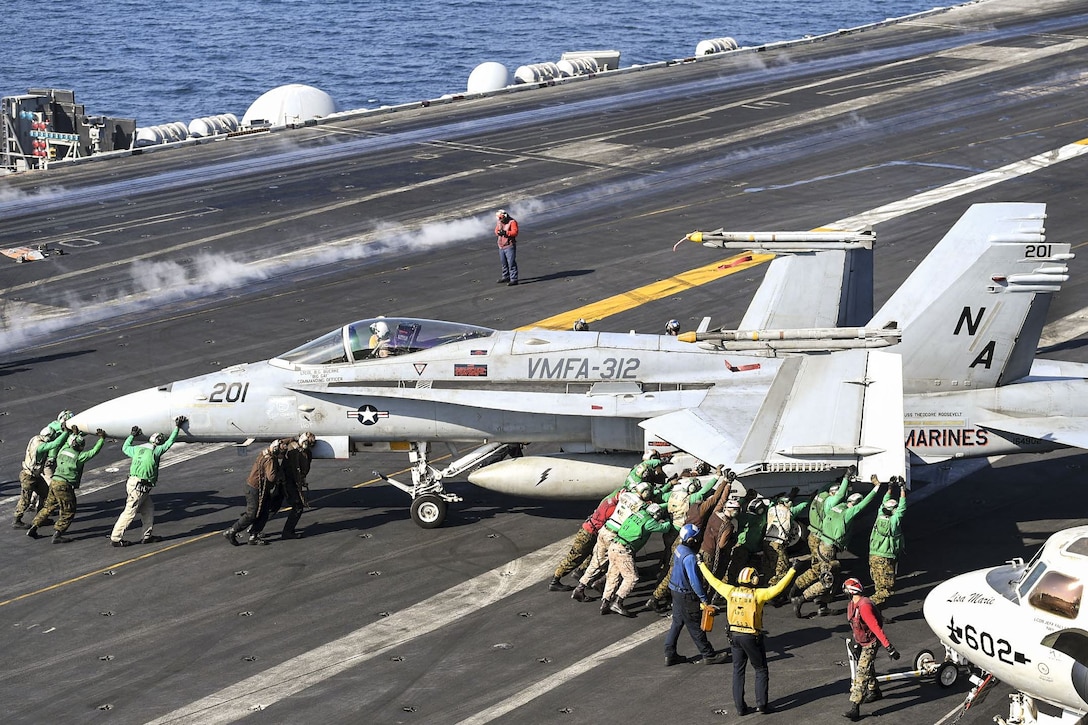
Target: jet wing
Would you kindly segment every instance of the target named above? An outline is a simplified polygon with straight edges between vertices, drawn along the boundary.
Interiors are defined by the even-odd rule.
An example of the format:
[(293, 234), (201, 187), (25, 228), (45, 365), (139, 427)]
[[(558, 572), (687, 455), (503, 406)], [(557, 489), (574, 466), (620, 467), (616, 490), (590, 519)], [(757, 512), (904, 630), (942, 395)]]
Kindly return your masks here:
[(728, 391), (712, 390), (698, 407), (651, 418), (640, 425), (650, 433), (705, 461), (755, 473), (816, 473), (856, 465), (863, 480), (875, 472), (883, 481), (894, 475), (905, 476), (905, 459), (902, 438), (902, 375), (899, 355), (871, 350), (849, 350), (826, 355), (799, 356), (786, 359), (758, 409), (752, 415), (742, 406), (735, 406)]
[(1034, 438), (1044, 441), (1050, 441), (1077, 448), (1088, 449), (1088, 419), (1082, 417), (1054, 416), (1022, 418), (1006, 416), (995, 413), (989, 413), (991, 417), (975, 420), (977, 425), (993, 431)]

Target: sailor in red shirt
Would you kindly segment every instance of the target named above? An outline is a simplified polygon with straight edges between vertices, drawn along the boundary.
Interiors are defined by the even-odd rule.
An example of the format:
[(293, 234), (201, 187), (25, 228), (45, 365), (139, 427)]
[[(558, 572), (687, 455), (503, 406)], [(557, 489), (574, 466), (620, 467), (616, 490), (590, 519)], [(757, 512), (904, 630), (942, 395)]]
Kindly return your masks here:
[(882, 695), (876, 683), (875, 666), (875, 657), (878, 645), (884, 646), (893, 660), (899, 660), (900, 654), (887, 638), (882, 627), (882, 617), (879, 611), (868, 597), (863, 596), (863, 586), (857, 578), (848, 578), (843, 585), (843, 591), (850, 599), (847, 610), (847, 618), (852, 630), (854, 654), (857, 660), (856, 672), (850, 690), (850, 708), (843, 716), (855, 722), (860, 719), (860, 705), (881, 699)]
[(517, 221), (508, 214), (506, 210), (500, 209), (496, 214), (496, 222), (495, 231), (499, 251), (502, 270), (502, 275), (498, 282), (513, 286), (518, 285), (518, 269), (516, 261), (516, 243), (519, 230)]

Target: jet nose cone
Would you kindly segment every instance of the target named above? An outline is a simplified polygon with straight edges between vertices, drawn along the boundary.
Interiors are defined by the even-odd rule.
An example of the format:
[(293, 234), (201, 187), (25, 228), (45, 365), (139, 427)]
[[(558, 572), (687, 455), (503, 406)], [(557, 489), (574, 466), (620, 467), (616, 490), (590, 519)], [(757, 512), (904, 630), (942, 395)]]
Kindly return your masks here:
[(110, 437), (127, 437), (133, 426), (138, 426), (148, 434), (155, 432), (168, 432), (173, 429), (173, 420), (171, 395), (167, 390), (151, 388), (114, 399), (100, 404), (79, 413), (69, 420), (69, 426), (73, 426), (84, 432), (93, 432), (102, 428)]

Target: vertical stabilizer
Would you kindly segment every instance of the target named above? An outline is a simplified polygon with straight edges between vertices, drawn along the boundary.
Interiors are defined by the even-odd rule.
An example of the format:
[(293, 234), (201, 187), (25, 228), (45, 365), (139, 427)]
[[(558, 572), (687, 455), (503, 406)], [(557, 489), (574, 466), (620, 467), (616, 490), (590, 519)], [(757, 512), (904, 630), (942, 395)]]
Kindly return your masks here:
[(957, 390), (996, 387), (1028, 375), (1052, 296), (1068, 278), (1067, 262), (1072, 258), (1069, 244), (1047, 243), (1044, 232), (1045, 203), (990, 203), (972, 205), (869, 323), (871, 327), (899, 326), (903, 341), (888, 350), (902, 354), (904, 393), (949, 392)]

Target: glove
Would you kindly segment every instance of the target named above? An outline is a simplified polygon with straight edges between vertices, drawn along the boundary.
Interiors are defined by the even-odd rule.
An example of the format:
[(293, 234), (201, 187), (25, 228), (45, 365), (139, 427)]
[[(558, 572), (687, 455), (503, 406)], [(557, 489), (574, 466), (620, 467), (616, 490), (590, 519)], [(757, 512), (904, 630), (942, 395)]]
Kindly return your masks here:
[(855, 465), (851, 465), (848, 469), (847, 474), (850, 478), (854, 478), (857, 475), (858, 471), (857, 467)]
[(101, 438), (102, 438), (106, 437), (106, 433), (103, 429), (99, 428), (97, 429), (96, 430), (96, 435)]
[(889, 644), (889, 645), (886, 649), (888, 653), (892, 660), (899, 660), (901, 656), (897, 649), (893, 645)]
[(176, 427), (181, 428), (184, 424), (188, 422), (188, 418), (183, 415), (179, 415), (174, 420)]
[(882, 484), (881, 483), (877, 475), (875, 473), (871, 475), (871, 477), (870, 482), (875, 486), (879, 486)]
[(140, 426), (133, 426), (130, 430), (131, 437), (135, 437), (140, 436), (142, 432)]

